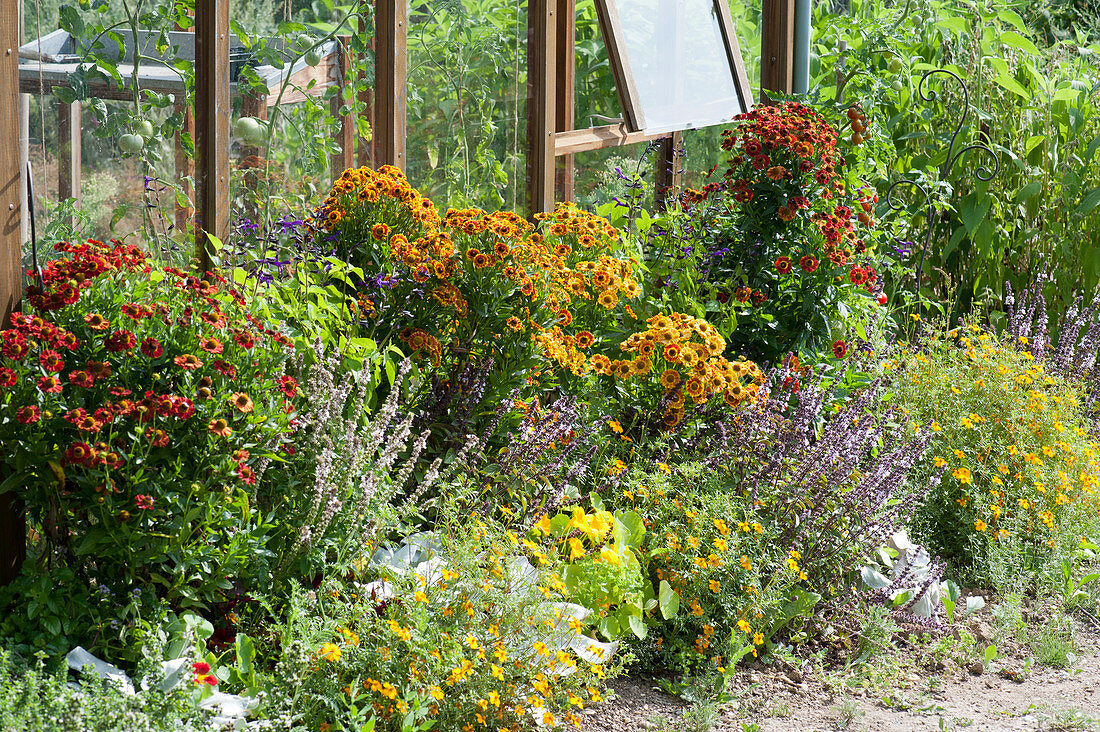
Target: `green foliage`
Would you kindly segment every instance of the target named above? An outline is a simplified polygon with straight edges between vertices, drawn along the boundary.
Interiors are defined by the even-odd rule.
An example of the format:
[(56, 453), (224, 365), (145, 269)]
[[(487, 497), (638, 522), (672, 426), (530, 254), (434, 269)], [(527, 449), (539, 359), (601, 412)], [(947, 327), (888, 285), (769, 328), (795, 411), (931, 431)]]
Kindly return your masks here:
[(1067, 668), (1073, 666), (1076, 660), (1076, 646), (1074, 642), (1072, 621), (1060, 613), (1055, 613), (1048, 618), (1034, 634), (1031, 646), (1037, 660), (1044, 665), (1060, 668)]
[(932, 332), (917, 350), (899, 346), (883, 365), (892, 375), (894, 398), (912, 420), (911, 428), (931, 431), (933, 442), (921, 472), (926, 477), (940, 470), (946, 472), (913, 519), (917, 535), (932, 551), (950, 561), (968, 581), (997, 584), (1004, 577), (1032, 577), (1046, 568), (1046, 561), (1078, 546), (1082, 535), (1089, 535), (1096, 529), (1097, 445), (1089, 437), (1077, 386), (1050, 374), (1024, 350), (974, 325), (944, 334)]
[(655, 636), (635, 643), (635, 651), (646, 664), (686, 671), (708, 664), (733, 667), (743, 656), (755, 655), (775, 633), (811, 614), (815, 596), (800, 586), (799, 551), (784, 549), (780, 539), (782, 527), (771, 522), (759, 523), (751, 501), (718, 478), (705, 475), (700, 464), (681, 465), (675, 480), (663, 472), (632, 474), (613, 502), (623, 510), (635, 511), (648, 528), (637, 552), (643, 575), (651, 587), (646, 591), (646, 618)]
[(109, 681), (90, 675), (83, 677), (79, 685), (72, 685), (65, 670), (48, 670), (41, 660), (31, 664), (20, 663), (9, 650), (0, 648), (0, 729), (32, 732), (51, 732), (55, 730), (96, 730), (126, 732), (167, 732), (210, 729), (212, 712), (198, 709), (196, 689), (186, 687), (164, 692), (156, 686), (157, 676), (153, 674), (146, 678), (154, 684), (133, 694), (126, 694)]
[(599, 679), (615, 670), (608, 645), (582, 635), (580, 606), (547, 600), (557, 594), (551, 585), (560, 581), (561, 563), (554, 559), (537, 568), (516, 554), (517, 537), (494, 523), (451, 515), (431, 539), (429, 551), (408, 556), (414, 561), (368, 565), (357, 587), (328, 581), (317, 593), (293, 593), (276, 682), (282, 693), (269, 696), (259, 713), (270, 716), (290, 715), (313, 729), (326, 721), (339, 729), (357, 729), (373, 722), (375, 730), (459, 729), (462, 725), (490, 719), (495, 725), (539, 722), (567, 724), (577, 716), (568, 707), (600, 698)]
[[(124, 623), (130, 623), (157, 597), (180, 607), (206, 608), (237, 580), (263, 581), (272, 494), (260, 475), (287, 443), (298, 388), (290, 376), (280, 376), (290, 340), (254, 317), (245, 299), (216, 274), (203, 280), (170, 268), (154, 269), (134, 246), (90, 242), (84, 245), (58, 245), (68, 256), (51, 261), (43, 273), (44, 284), (27, 292), (34, 313), (16, 315), (4, 337), (0, 415), (8, 458), (0, 470), (0, 487), (24, 501), (37, 537), (23, 578), (4, 590), (5, 633), (19, 632), (56, 651), (63, 638), (114, 648), (126, 646)], [(22, 592), (30, 593), (30, 602), (18, 601)]]
[[(912, 0), (899, 9), (879, 0), (854, 0), (849, 15), (819, 15), (815, 22), (814, 50), (820, 61), (811, 84), (816, 100), (863, 104), (870, 117), (870, 145), (876, 159), (877, 178), (870, 181), (882, 192), (892, 181), (914, 176), (932, 190), (936, 211), (930, 222), (918, 198), (912, 198), (908, 214), (897, 220), (901, 237), (915, 242), (914, 268), (927, 230), (931, 227), (931, 246), (925, 261), (919, 293), (948, 304), (951, 321), (960, 314), (996, 305), (1006, 281), (1019, 290), (1030, 282), (1038, 266), (1053, 267), (1046, 295), (1057, 311), (1069, 306), (1075, 287), (1095, 288), (1100, 276), (1100, 192), (1100, 168), (1095, 152), (1100, 145), (1096, 61), (1100, 48), (1080, 28), (1077, 37), (1042, 47), (1031, 38), (1032, 32), (1009, 3), (996, 0), (968, 3), (951, 0)], [(943, 180), (948, 144), (962, 115), (962, 90), (941, 74), (927, 80), (925, 94), (936, 93), (932, 102), (918, 97), (920, 77), (937, 67), (958, 73), (969, 90), (970, 113), (959, 133), (954, 153), (972, 144), (988, 144), (1000, 158), (1000, 173), (987, 183), (976, 178), (981, 165), (992, 171), (992, 160), (979, 150), (966, 153)], [(903, 187), (897, 194), (899, 204), (911, 191)], [(877, 209), (886, 218), (886, 200)]]

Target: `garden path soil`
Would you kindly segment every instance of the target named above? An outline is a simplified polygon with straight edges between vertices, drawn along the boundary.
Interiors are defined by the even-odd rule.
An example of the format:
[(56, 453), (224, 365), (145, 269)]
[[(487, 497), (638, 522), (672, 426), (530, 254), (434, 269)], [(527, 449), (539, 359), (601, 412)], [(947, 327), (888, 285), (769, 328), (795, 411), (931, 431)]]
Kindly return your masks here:
[[(1037, 730), (1100, 730), (1100, 638), (1095, 629), (1079, 627), (1076, 637), (1079, 658), (1068, 670), (1033, 665), (1026, 669), (1021, 656), (993, 661), (988, 670), (975, 663), (970, 670), (949, 661), (939, 672), (918, 667), (903, 672), (878, 689), (843, 689), (832, 686), (837, 680), (769, 667), (740, 670), (732, 690), (739, 698), (714, 718), (709, 729), (715, 732), (739, 732), (756, 729), (762, 732), (824, 732), (834, 730), (967, 730), (997, 732), (1019, 732)], [(612, 698), (587, 710), (582, 732), (702, 732), (708, 728), (683, 719), (684, 702), (660, 691), (651, 678), (626, 678), (611, 683)], [(1022, 671), (1023, 681), (1007, 679)]]

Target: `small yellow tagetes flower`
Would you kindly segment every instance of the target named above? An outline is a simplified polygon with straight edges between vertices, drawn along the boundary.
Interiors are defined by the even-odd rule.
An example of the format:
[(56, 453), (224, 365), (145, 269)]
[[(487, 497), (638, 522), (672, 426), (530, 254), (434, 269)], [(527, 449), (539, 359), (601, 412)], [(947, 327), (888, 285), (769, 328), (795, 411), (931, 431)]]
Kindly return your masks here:
[(334, 643), (329, 642), (322, 645), (319, 654), (320, 658), (333, 663), (339, 661), (342, 653), (340, 648)]

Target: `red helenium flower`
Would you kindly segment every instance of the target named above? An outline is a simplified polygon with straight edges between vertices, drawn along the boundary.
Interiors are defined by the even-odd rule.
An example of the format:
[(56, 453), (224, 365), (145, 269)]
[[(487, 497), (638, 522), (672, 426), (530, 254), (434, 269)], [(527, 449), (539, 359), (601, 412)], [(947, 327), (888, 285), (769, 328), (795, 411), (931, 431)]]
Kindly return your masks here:
[(16, 411), (16, 420), (22, 424), (31, 424), (36, 423), (41, 419), (41, 414), (39, 406), (29, 405), (18, 408)]
[(148, 337), (142, 340), (140, 348), (142, 353), (149, 358), (159, 358), (163, 353), (163, 348), (160, 342), (156, 338)]
[(117, 330), (105, 339), (104, 344), (105, 349), (110, 352), (121, 352), (131, 350), (136, 344), (136, 338), (133, 333), (126, 330)]

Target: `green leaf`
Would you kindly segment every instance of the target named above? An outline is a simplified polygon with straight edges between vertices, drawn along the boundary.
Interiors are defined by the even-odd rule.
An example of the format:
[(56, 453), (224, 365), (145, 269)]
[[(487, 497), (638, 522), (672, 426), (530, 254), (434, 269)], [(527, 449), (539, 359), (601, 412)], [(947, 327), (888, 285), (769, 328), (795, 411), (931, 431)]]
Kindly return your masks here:
[(1076, 213), (1083, 215), (1090, 213), (1100, 202), (1100, 188), (1094, 188), (1085, 195), (1080, 203), (1075, 210)]
[(1018, 31), (1023, 32), (1028, 28), (1020, 15), (1014, 11), (1010, 10), (1003, 10), (997, 13), (998, 19), (1015, 27)]
[(666, 580), (661, 580), (659, 587), (659, 591), (658, 604), (662, 617), (667, 620), (674, 618), (678, 615), (679, 605), (679, 597)]
[(59, 9), (60, 20), (59, 24), (62, 29), (68, 32), (75, 37), (79, 37), (83, 35), (85, 30), (85, 25), (78, 9), (68, 5), (62, 5)]
[(1042, 185), (1041, 181), (1032, 181), (1017, 192), (1015, 199), (1015, 203), (1022, 203), (1028, 200), (1040, 192)]
[(71, 104), (79, 98), (77, 92), (72, 88), (64, 86), (57, 86), (53, 88), (53, 92), (60, 102), (68, 104)]
[(615, 541), (619, 544), (634, 549), (640, 548), (645, 533), (644, 520), (635, 512), (629, 511), (615, 515)]
[(959, 205), (959, 215), (968, 233), (972, 235), (978, 227), (984, 220), (992, 205), (992, 198), (987, 194), (980, 195), (975, 193), (968, 196)]
[(1066, 101), (1080, 97), (1081, 92), (1072, 88), (1063, 88), (1057, 90), (1051, 102)]
[(1013, 30), (1002, 33), (999, 39), (1002, 44), (1022, 50), (1032, 55), (1039, 55), (1041, 50), (1031, 41)]
[(1031, 100), (1031, 94), (1013, 77), (1007, 74), (1001, 74), (993, 79), (994, 82), (1003, 88), (1017, 95), (1026, 100)]
[(961, 35), (967, 32), (969, 27), (966, 19), (958, 16), (952, 16), (935, 22), (934, 25), (951, 31), (957, 35)]
[(242, 633), (238, 633), (235, 640), (237, 669), (243, 675), (248, 675), (252, 673), (253, 669), (253, 661), (256, 654), (254, 642), (246, 635)]
[(1100, 134), (1092, 139), (1087, 148), (1084, 163), (1089, 163), (1094, 155), (1097, 149), (1100, 148)]
[(648, 629), (641, 617), (632, 613), (628, 615), (627, 620), (630, 630), (640, 639), (645, 639), (648, 633)]

